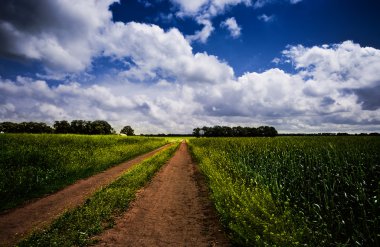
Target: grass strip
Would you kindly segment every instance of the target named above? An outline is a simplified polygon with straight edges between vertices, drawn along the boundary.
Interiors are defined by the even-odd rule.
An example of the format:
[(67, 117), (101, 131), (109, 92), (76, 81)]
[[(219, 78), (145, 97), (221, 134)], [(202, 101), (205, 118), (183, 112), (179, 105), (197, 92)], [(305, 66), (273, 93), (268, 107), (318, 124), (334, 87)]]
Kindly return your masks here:
[(65, 213), (52, 223), (47, 229), (35, 232), (17, 246), (82, 246), (92, 243), (91, 237), (114, 225), (114, 219), (116, 215), (119, 215), (127, 209), (131, 201), (134, 200), (137, 190), (143, 187), (153, 176), (172, 156), (178, 148), (178, 144), (169, 147), (139, 164), (135, 166), (109, 185), (93, 194), (83, 205), (76, 208)]

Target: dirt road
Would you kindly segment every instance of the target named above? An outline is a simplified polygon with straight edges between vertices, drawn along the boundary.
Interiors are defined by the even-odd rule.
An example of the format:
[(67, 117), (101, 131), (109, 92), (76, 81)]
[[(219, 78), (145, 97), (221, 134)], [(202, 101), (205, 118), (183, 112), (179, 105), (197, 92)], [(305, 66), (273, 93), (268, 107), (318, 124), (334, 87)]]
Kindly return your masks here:
[(192, 161), (186, 143), (182, 143), (179, 149), (169, 163), (160, 170), (149, 185), (140, 191), (135, 201), (127, 212), (116, 220), (116, 226), (94, 239), (100, 240), (96, 246), (215, 246), (230, 246), (222, 230), (210, 201), (209, 202), (207, 188), (203, 177), (197, 169), (196, 165)]
[(165, 146), (140, 156), (86, 179), (81, 180), (72, 185), (69, 186), (58, 192), (21, 207), (2, 214), (0, 214), (0, 246), (9, 246), (13, 245), (24, 236), (29, 233), (34, 229), (41, 227), (50, 223), (59, 215), (66, 210), (83, 203), (90, 195), (101, 187), (107, 185), (113, 181), (129, 168), (161, 150)]

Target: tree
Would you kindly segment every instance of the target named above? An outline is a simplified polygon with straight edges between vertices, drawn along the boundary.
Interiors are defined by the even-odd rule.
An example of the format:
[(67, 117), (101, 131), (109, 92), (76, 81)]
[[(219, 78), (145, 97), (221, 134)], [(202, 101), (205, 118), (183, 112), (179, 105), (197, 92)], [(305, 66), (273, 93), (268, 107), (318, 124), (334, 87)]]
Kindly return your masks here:
[(88, 121), (80, 120), (73, 120), (71, 123), (71, 133), (78, 134), (89, 134), (88, 127)]
[(257, 128), (251, 127), (246, 127), (236, 126), (238, 127), (221, 126), (207, 127), (205, 126), (201, 128), (194, 128), (193, 131), (193, 135), (197, 137), (203, 135), (207, 137), (256, 137), (260, 136), (267, 137), (273, 137), (278, 135), (277, 131), (274, 127), (266, 126), (261, 126)]
[(101, 120), (97, 120), (90, 123), (90, 134), (111, 134), (113, 130), (111, 126), (107, 121)]
[(8, 122), (4, 122), (0, 124), (0, 131), (6, 133), (52, 133), (52, 128), (45, 123), (39, 122), (41, 123), (35, 122), (28, 122), (16, 123)]
[(193, 131), (193, 135), (197, 137), (201, 136), (200, 135), (201, 128), (200, 130), (199, 126), (198, 128), (194, 128)]
[(9, 122), (2, 122), (0, 125), (0, 131), (4, 132), (5, 133), (18, 133), (18, 125), (17, 123)]
[(134, 130), (130, 127), (132, 126), (125, 126), (120, 132), (121, 134), (125, 134), (129, 136), (133, 136), (134, 134)]
[(71, 126), (69, 122), (65, 120), (61, 121), (55, 121), (54, 125), (53, 126), (55, 130), (55, 131), (53, 132), (58, 133), (64, 134), (71, 133)]

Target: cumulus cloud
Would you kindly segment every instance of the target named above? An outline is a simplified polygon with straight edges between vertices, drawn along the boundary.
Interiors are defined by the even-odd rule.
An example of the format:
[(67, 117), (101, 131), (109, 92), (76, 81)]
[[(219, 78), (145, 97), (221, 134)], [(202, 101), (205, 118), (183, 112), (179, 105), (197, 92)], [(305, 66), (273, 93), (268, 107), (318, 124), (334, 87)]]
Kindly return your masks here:
[[(5, 0), (1, 3), (0, 14), (0, 56), (41, 62), (45, 68), (48, 75), (41, 75), (47, 78), (62, 78), (68, 73), (78, 73), (91, 69), (93, 59), (100, 56), (107, 56), (118, 49), (123, 51), (123, 47), (117, 47), (121, 42), (114, 37), (123, 32), (126, 38), (126, 31), (120, 31), (126, 26), (122, 23), (114, 23), (109, 6), (118, 0), (79, 1), (67, 0), (50, 1), (46, 0), (38, 0), (31, 2), (27, 0), (14, 1), (10, 0)], [(199, 0), (193, 1), (171, 0), (179, 9), (178, 15), (189, 16), (195, 19), (203, 28), (186, 37), (188, 41), (197, 41), (205, 43), (214, 30), (212, 18), (225, 12), (227, 8), (240, 4), (249, 6), (253, 3), (249, 0)], [(235, 19), (227, 19), (224, 25), (230, 30), (233, 37), (239, 37), (241, 29), (237, 24)]]
[(340, 44), (316, 46), (309, 48), (303, 47), (302, 45), (292, 46), (283, 52), (284, 55), (292, 60), (296, 68), (302, 70), (302, 73), (319, 81), (340, 81), (345, 83), (340, 85), (343, 87), (365, 87), (372, 86), (376, 83), (378, 83), (379, 78), (376, 72), (380, 65), (380, 51), (370, 47), (363, 47), (350, 41), (346, 41)]
[[(110, 121), (115, 127), (120, 128), (127, 122), (135, 127), (138, 132), (149, 133), (156, 132), (174, 132), (189, 133), (194, 126), (219, 124), (236, 125), (257, 125), (266, 124), (275, 126), (281, 131), (378, 131), (380, 127), (380, 104), (378, 98), (380, 79), (374, 71), (380, 70), (380, 50), (361, 46), (350, 41), (339, 44), (310, 47), (296, 46), (288, 47), (282, 54), (295, 65), (296, 73), (291, 74), (277, 68), (270, 69), (261, 73), (249, 72), (235, 79), (232, 68), (213, 57), (203, 53), (193, 54), (184, 37), (174, 29), (166, 32), (156, 26), (132, 23), (127, 28), (132, 28), (135, 33), (134, 37), (154, 35), (161, 44), (151, 49), (146, 43), (146, 50), (157, 50), (163, 53), (171, 52), (186, 63), (178, 67), (154, 62), (147, 67), (137, 67), (142, 72), (146, 69), (153, 71), (162, 70), (171, 75), (171, 80), (159, 79), (153, 84), (133, 83), (123, 75), (116, 75), (106, 83), (86, 86), (74, 82), (50, 87), (45, 81), (19, 77), (16, 81), (0, 80), (0, 120), (29, 120), (52, 121), (56, 119), (104, 119)], [(170, 51), (165, 36), (183, 40), (183, 45)], [(138, 65), (148, 63), (153, 58), (149, 52), (135, 58)], [(196, 66), (200, 63), (204, 64), (187, 72), (181, 70), (188, 66)], [(136, 43), (130, 43), (131, 47), (138, 48), (143, 39), (137, 38)], [(204, 71), (195, 76), (202, 68)]]
[(241, 28), (237, 23), (235, 18), (233, 17), (227, 19), (221, 23), (221, 27), (227, 28), (229, 30), (231, 37), (236, 38), (240, 37), (241, 33)]
[(120, 75), (125, 77), (130, 81), (148, 81), (153, 82), (161, 79), (176, 80), (182, 83), (208, 83), (223, 82), (234, 78), (234, 74), (232, 68), (225, 63), (220, 61), (216, 56), (209, 55), (206, 53), (199, 53), (193, 54), (191, 46), (182, 34), (175, 28), (166, 31), (155, 25), (151, 25), (131, 22), (126, 24), (118, 23), (110, 27), (105, 48), (105, 55), (113, 57), (123, 60), (126, 57), (132, 61), (134, 65), (131, 69), (121, 72)]
[[(380, 131), (380, 103), (378, 98), (380, 85), (380, 50), (369, 47), (363, 47), (349, 40), (339, 44), (305, 47), (301, 45), (287, 47), (282, 58), (294, 65), (295, 72), (290, 74), (276, 67), (260, 73), (250, 72), (236, 78), (232, 67), (217, 57), (206, 53), (194, 53), (189, 40), (206, 41), (213, 29), (210, 19), (199, 17), (205, 13), (211, 15), (239, 3), (249, 4), (250, 1), (227, 0), (223, 1), (176, 1), (184, 12), (194, 13), (207, 29), (193, 37), (185, 36), (177, 29), (164, 30), (158, 26), (133, 22), (127, 23), (112, 23), (108, 6), (114, 1), (108, 0), (74, 2), (66, 0), (54, 1), (38, 1), (31, 3), (24, 1), (5, 1), (0, 12), (0, 52), (2, 56), (22, 57), (42, 61), (48, 70), (62, 72), (75, 72), (84, 70), (90, 66), (93, 57), (104, 56), (130, 64), (125, 69), (108, 76), (104, 81), (83, 85), (73, 80), (53, 86), (48, 84), (43, 78), (53, 78), (49, 76), (39, 76), (40, 80), (32, 78), (18, 77), (14, 80), (0, 79), (0, 120), (5, 121), (50, 121), (62, 119), (105, 119), (118, 128), (128, 123), (134, 126), (138, 132), (148, 133), (161, 132), (176, 132), (189, 133), (194, 126), (219, 124), (242, 125), (272, 125), (282, 131)], [(42, 20), (34, 18), (29, 15), (40, 15)]]
[(209, 0), (195, 0), (191, 1), (181, 0), (171, 0), (171, 2), (179, 7), (183, 15), (197, 15), (206, 4), (209, 3)]
[(197, 22), (202, 25), (203, 25), (203, 27), (202, 29), (195, 32), (196, 33), (192, 35), (188, 35), (187, 38), (190, 42), (195, 41), (199, 41), (202, 43), (206, 43), (209, 37), (212, 33), (214, 30), (214, 28), (211, 21), (206, 19), (199, 19)]
[(115, 0), (87, 1), (76, 1), (62, 0), (56, 1), (38, 0), (33, 2), (26, 0), (15, 1), (9, 0), (5, 0), (1, 2), (0, 15), (0, 55), (5, 56), (19, 58), (25, 58), (40, 61), (45, 65), (48, 70), (68, 72), (76, 72), (81, 71), (91, 65), (92, 58), (97, 55), (100, 51), (98, 40), (102, 33), (103, 28), (110, 22), (112, 15), (107, 7)]
[(92, 120), (97, 119), (105, 119), (118, 129), (127, 124), (133, 125), (138, 132), (149, 133), (166, 132), (171, 129), (185, 133), (194, 122), (193, 115), (200, 111), (200, 105), (192, 101), (191, 89), (184, 85), (175, 85), (162, 83), (143, 87), (139, 84), (124, 85), (120, 87), (116, 85), (97, 85), (85, 86), (75, 82), (54, 86), (50, 86), (44, 81), (29, 78), (19, 77), (14, 81), (10, 80), (0, 80), (0, 92), (2, 96), (0, 104), (0, 120), (5, 121), (41, 121), (51, 123), (55, 120), (65, 119), (69, 120), (78, 119)]
[[(177, 16), (186, 17), (186, 16), (193, 17), (197, 22), (199, 24), (203, 25), (202, 29), (197, 31), (192, 35), (188, 35), (187, 37), (189, 41), (199, 41), (203, 43), (207, 42), (208, 37), (211, 35), (214, 29), (211, 19), (214, 17), (224, 13), (227, 8), (241, 4), (243, 4), (246, 6), (251, 6), (251, 0), (198, 0), (194, 1), (176, 0), (171, 0), (172, 3), (179, 7), (179, 11), (177, 12)], [(231, 33), (234, 35), (240, 34), (240, 28), (236, 23), (233, 23), (233, 20), (230, 20), (228, 24), (232, 29)]]
[(176, 15), (183, 16), (191, 16), (195, 17), (202, 16), (205, 18), (210, 18), (218, 15), (223, 13), (229, 7), (234, 6), (239, 4), (243, 4), (247, 6), (251, 6), (251, 0), (196, 0), (192, 1), (180, 0), (170, 0), (171, 2), (179, 7), (179, 11)]

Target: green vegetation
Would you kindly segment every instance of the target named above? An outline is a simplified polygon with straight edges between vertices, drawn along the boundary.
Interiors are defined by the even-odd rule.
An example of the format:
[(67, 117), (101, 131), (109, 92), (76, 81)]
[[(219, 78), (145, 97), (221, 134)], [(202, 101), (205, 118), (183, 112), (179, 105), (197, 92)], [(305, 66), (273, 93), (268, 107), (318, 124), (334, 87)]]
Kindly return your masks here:
[(41, 196), (55, 191), (74, 182), (79, 179), (87, 177), (104, 170), (114, 165), (164, 145), (167, 141), (163, 138), (128, 137), (110, 136), (57, 135), (42, 134), (38, 135), (30, 134), (0, 134), (0, 211), (9, 208), (11, 208), (29, 199)]
[(223, 224), (229, 229), (236, 244), (251, 246), (296, 246), (300, 245), (317, 246), (380, 246), (380, 224), (379, 203), (380, 189), (380, 138), (376, 137), (278, 137), (276, 138), (199, 138), (190, 140), (190, 147), (209, 183), (214, 203), (221, 217)]
[(110, 185), (97, 192), (81, 206), (64, 214), (53, 223), (48, 229), (34, 233), (30, 237), (19, 244), (19, 246), (81, 246), (91, 243), (91, 236), (98, 234), (105, 229), (114, 226), (114, 216), (126, 210), (130, 202), (135, 198), (135, 194), (139, 188), (143, 187), (153, 176), (169, 159), (174, 153), (179, 145), (173, 145), (150, 158), (135, 166)]
[(24, 122), (20, 123), (6, 122), (0, 122), (0, 133), (30, 133), (39, 134), (44, 133), (67, 134), (75, 134), (102, 135), (111, 134), (115, 133), (115, 132), (111, 125), (107, 121), (101, 120), (90, 121), (80, 120), (74, 120), (70, 123), (65, 120), (60, 121), (55, 121), (53, 128), (42, 122)]
[(134, 133), (134, 131), (131, 126), (124, 126), (120, 132), (122, 134), (124, 134), (130, 136), (136, 135)]
[(261, 126), (257, 128), (253, 127), (244, 127), (238, 126), (234, 127), (224, 126), (219, 126), (207, 127), (205, 126), (201, 128), (197, 128), (193, 129), (193, 136), (198, 137), (202, 136), (209, 137), (273, 137), (278, 135), (277, 131), (274, 127), (266, 126)]

